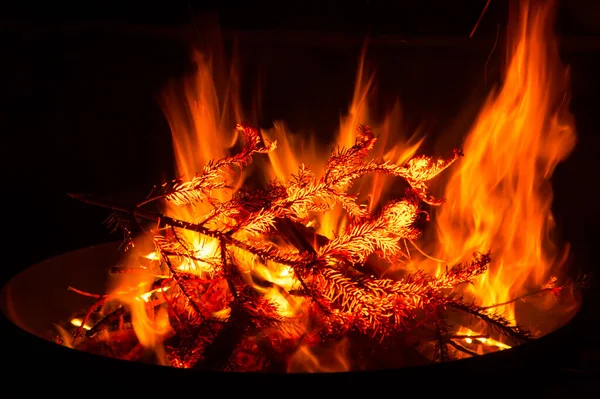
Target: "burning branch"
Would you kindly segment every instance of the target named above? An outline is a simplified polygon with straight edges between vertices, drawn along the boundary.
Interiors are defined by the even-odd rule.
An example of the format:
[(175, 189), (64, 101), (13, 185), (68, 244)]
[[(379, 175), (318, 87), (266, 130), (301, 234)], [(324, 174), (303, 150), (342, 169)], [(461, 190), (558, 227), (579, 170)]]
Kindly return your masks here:
[[(125, 347), (120, 351), (113, 348), (110, 352), (114, 356), (138, 360), (146, 359), (150, 353), (164, 363), (179, 367), (245, 371), (282, 369), (299, 347), (314, 347), (355, 333), (380, 341), (426, 329), (436, 339), (436, 358), (443, 360), (450, 358), (447, 344), (467, 354), (473, 352), (455, 342), (457, 336), (448, 318), (448, 310), (455, 309), (472, 315), (515, 341), (529, 340), (529, 335), (503, 318), (475, 304), (468, 304), (452, 292), (486, 271), (491, 259), (487, 253), (477, 253), (471, 262), (455, 265), (437, 276), (418, 271), (393, 280), (373, 275), (369, 263), (374, 255), (392, 265), (402, 252), (404, 240), (414, 240), (422, 234), (416, 225), (425, 204), (437, 206), (444, 202), (429, 195), (427, 183), (458, 159), (461, 153), (456, 150), (448, 160), (418, 156), (401, 165), (367, 158), (378, 140), (368, 127), (360, 127), (354, 146), (332, 152), (322, 176), (318, 177), (304, 164), (288, 182), (272, 182), (262, 189), (237, 191), (227, 200), (212, 199), (212, 192), (231, 189), (232, 171), (250, 164), (253, 155), (273, 151), (275, 144), (263, 145), (256, 131), (248, 126), (237, 126), (247, 143), (239, 153), (208, 164), (202, 172), (189, 181), (179, 179), (154, 188), (147, 198), (133, 207), (83, 195), (72, 195), (76, 199), (110, 209), (115, 213), (112, 222), (123, 230), (129, 252), (136, 252), (136, 240), (150, 237), (156, 247), (153, 252), (138, 255), (128, 269), (135, 270), (151, 283), (132, 286), (130, 291), (99, 297), (99, 302), (86, 314), (86, 321), (110, 302), (118, 305), (98, 320), (85, 335), (76, 332), (74, 346), (89, 348), (100, 344), (101, 337), (118, 333), (126, 334)], [(356, 179), (375, 172), (403, 178), (409, 185), (404, 198), (393, 200), (376, 213), (348, 192)], [(337, 204), (341, 205), (351, 221), (342, 233), (331, 239), (319, 236), (307, 226), (312, 214), (330, 211)], [(212, 208), (193, 220), (183, 220), (145, 208), (150, 203), (164, 199), (178, 206), (188, 206), (207, 199)], [(151, 222), (142, 238), (133, 236), (131, 226)], [(193, 244), (189, 238), (199, 236), (203, 244)], [(135, 339), (127, 332), (133, 329)]]

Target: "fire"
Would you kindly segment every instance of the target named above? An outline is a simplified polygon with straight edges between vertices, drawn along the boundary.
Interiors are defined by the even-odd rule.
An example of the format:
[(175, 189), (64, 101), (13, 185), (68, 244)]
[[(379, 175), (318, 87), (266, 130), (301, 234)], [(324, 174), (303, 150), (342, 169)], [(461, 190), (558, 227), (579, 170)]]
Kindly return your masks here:
[(293, 355), (289, 362), (288, 368), (287, 372), (298, 373), (322, 373), (343, 372), (351, 370), (351, 365), (349, 360), (350, 344), (349, 339), (345, 338), (330, 347), (325, 348), (321, 348), (317, 351), (312, 350), (306, 346), (301, 346)]
[[(375, 138), (365, 131), (360, 144), (355, 135), (359, 125), (368, 124), (379, 137), (371, 156), (386, 165), (409, 165), (405, 169), (361, 175), (348, 195), (355, 195), (358, 208), (381, 216), (353, 229), (347, 211), (338, 203), (329, 213), (310, 212), (303, 225), (315, 234), (309, 246), (330, 263), (341, 251), (330, 250), (340, 235), (355, 232), (355, 236), (381, 244), (378, 251), (393, 262), (388, 270), (374, 270), (381, 273), (427, 271), (441, 279), (419, 281), (421, 286), (412, 280), (380, 283), (366, 279), (357, 283), (331, 267), (317, 278), (331, 278), (351, 292), (346, 299), (325, 280), (318, 294), (333, 303), (338, 300), (356, 310), (354, 314), (339, 316), (349, 323), (360, 316), (373, 322), (375, 333), (384, 327), (371, 310), (378, 311), (382, 321), (397, 317), (390, 304), (402, 301), (402, 315), (409, 319), (420, 305), (445, 288), (474, 299), (481, 307), (498, 311), (512, 324), (525, 325), (537, 336), (551, 330), (529, 321), (534, 310), (545, 310), (553, 306), (552, 298), (528, 295), (536, 291), (555, 291), (553, 276), (561, 276), (568, 249), (559, 248), (552, 240), (553, 229), (551, 176), (556, 166), (568, 156), (577, 142), (567, 103), (568, 83), (551, 34), (553, 6), (524, 1), (511, 17), (508, 63), (502, 85), (490, 94), (465, 138), (463, 149), (466, 156), (451, 167), (450, 163), (415, 156), (425, 139), (418, 134), (404, 135), (400, 105), (396, 104), (382, 121), (371, 118), (368, 98), (373, 92), (373, 77), (365, 71), (365, 52), (361, 55), (352, 102), (333, 142), (323, 146), (315, 137), (290, 133), (283, 122), (275, 122), (273, 129), (259, 131), (264, 143), (277, 142), (278, 150), (267, 152), (267, 162), (256, 161), (249, 171), (226, 170), (230, 189), (204, 193), (201, 201), (183, 205), (167, 201), (163, 215), (192, 223), (197, 229), (156, 228), (166, 235), (181, 234), (187, 256), (174, 264), (161, 265), (164, 252), (149, 250), (144, 255), (144, 272), (120, 277), (108, 295), (131, 310), (131, 322), (140, 345), (154, 352), (164, 365), (169, 363), (163, 343), (173, 334), (175, 320), (170, 319), (168, 310), (175, 290), (156, 285), (156, 277), (176, 280), (176, 270), (197, 277), (190, 289), (200, 298), (210, 298), (210, 308), (185, 311), (200, 320), (214, 319), (222, 322), (237, 317), (229, 304), (237, 291), (223, 281), (209, 282), (215, 266), (235, 265), (235, 271), (225, 270), (225, 275), (239, 274), (239, 279), (265, 299), (264, 308), (275, 307), (277, 316), (295, 322), (285, 338), (274, 333), (272, 340), (298, 339), (301, 344), (295, 347), (287, 371), (311, 372), (351, 370), (350, 343), (346, 337), (329, 347), (316, 350), (304, 342), (311, 341), (310, 301), (298, 294), (310, 290), (294, 268), (265, 257), (260, 260), (256, 253), (267, 253), (268, 249), (224, 251), (226, 240), (248, 240), (253, 234), (199, 234), (215, 205), (233, 199), (256, 174), (261, 181), (287, 181), (307, 164), (318, 179), (327, 171), (322, 161), (330, 156), (330, 148), (368, 147)], [(226, 91), (224, 97), (214, 83), (211, 60), (196, 54), (196, 75), (181, 85), (171, 84), (163, 97), (163, 107), (171, 129), (176, 173), (188, 182), (208, 165), (235, 152), (241, 130), (231, 128), (244, 119), (235, 95)], [(446, 202), (430, 214), (436, 233), (434, 241), (414, 242), (418, 235), (412, 228), (418, 213), (414, 198), (386, 205), (387, 201), (399, 195), (394, 179), (408, 175), (414, 196), (426, 194), (427, 172), (433, 176), (449, 166), (444, 198)], [(481, 353), (511, 348), (507, 342), (484, 331), (482, 327), (466, 320), (452, 329), (449, 343), (466, 353)], [(443, 270), (458, 264), (468, 264), (475, 254), (490, 251), (492, 262), (487, 273), (480, 273), (489, 258), (478, 254), (472, 270), (477, 269), (474, 285)], [(345, 256), (366, 263), (366, 258), (347, 245)], [(88, 329), (84, 319), (73, 319), (70, 324)], [(561, 310), (566, 314), (574, 309), (568, 306)], [(552, 309), (559, 325), (559, 312)], [(240, 221), (231, 216), (232, 224)], [(397, 243), (402, 236), (402, 249)]]
[[(210, 60), (198, 53), (194, 53), (194, 60), (197, 66), (197, 72), (193, 79), (185, 81), (182, 87), (173, 82), (166, 90), (162, 98), (163, 109), (171, 129), (176, 172), (181, 178), (190, 179), (201, 170), (209, 161), (225, 157), (237, 140), (237, 130), (230, 129), (231, 123), (225, 117), (228, 112), (232, 112), (235, 119), (240, 117), (239, 108), (231, 108), (229, 103), (221, 106), (218, 90), (213, 80), (213, 73)], [(198, 253), (198, 258), (218, 257), (218, 242), (213, 239), (184, 231), (186, 241), (192, 243), (194, 251)], [(167, 213), (181, 219), (187, 220), (206, 213), (210, 208), (210, 203), (200, 202), (191, 207), (181, 207), (167, 203)], [(187, 261), (179, 267), (186, 270), (206, 271), (206, 265), (199, 261), (193, 262)], [(214, 193), (219, 201), (225, 199), (222, 192)], [(239, 175), (237, 184), (241, 186), (245, 177)]]
[(457, 335), (464, 345), (468, 347), (474, 347), (474, 351), (478, 354), (485, 354), (484, 350), (491, 349), (509, 349), (512, 347), (499, 341), (493, 339), (486, 336), (483, 336), (466, 327), (462, 326), (458, 330)]
[(254, 284), (254, 288), (261, 293), (270, 301), (275, 304), (280, 315), (286, 317), (296, 317), (301, 309), (302, 299), (300, 298), (295, 299), (288, 295), (284, 295), (281, 291), (275, 288), (280, 287), (287, 292), (294, 289), (299, 288), (299, 282), (295, 277), (293, 270), (286, 266), (278, 265), (267, 265), (258, 263), (253, 266), (253, 273), (265, 281), (276, 284), (272, 287), (263, 287), (258, 284)]
[(71, 324), (76, 327), (82, 327), (82, 324), (85, 330), (90, 330), (91, 328), (88, 324), (83, 325), (83, 321), (81, 318), (77, 317), (71, 319)]
[[(469, 259), (473, 252), (485, 248), (490, 250), (493, 258), (490, 273), (481, 276), (466, 291), (485, 306), (505, 303), (526, 293), (540, 289), (555, 273), (560, 273), (565, 259), (565, 249), (558, 248), (551, 238), (554, 226), (551, 208), (552, 201), (551, 176), (557, 164), (566, 159), (574, 147), (576, 138), (568, 110), (566, 70), (562, 66), (552, 34), (553, 10), (549, 5), (522, 2), (519, 8), (513, 10), (508, 64), (502, 86), (490, 94), (465, 140), (464, 151), (468, 155), (456, 166), (447, 184), (445, 194), (446, 203), (435, 216), (437, 226), (439, 247), (436, 256), (451, 264)], [(495, 308), (513, 322), (526, 323), (526, 318), (518, 316), (518, 301)], [(537, 307), (551, 306), (538, 300)]]

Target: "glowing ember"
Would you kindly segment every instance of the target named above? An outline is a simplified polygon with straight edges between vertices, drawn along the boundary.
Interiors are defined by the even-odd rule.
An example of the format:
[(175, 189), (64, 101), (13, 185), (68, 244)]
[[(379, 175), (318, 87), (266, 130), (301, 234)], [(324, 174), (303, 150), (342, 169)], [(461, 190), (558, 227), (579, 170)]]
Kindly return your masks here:
[(76, 317), (71, 319), (71, 324), (76, 327), (82, 327), (82, 325), (85, 330), (89, 330), (92, 328), (88, 325), (83, 325), (83, 322), (81, 318)]
[[(112, 209), (111, 223), (125, 232), (127, 256), (107, 296), (82, 293), (100, 300), (84, 317), (72, 318), (73, 338), (60, 334), (65, 345), (126, 359), (157, 362), (176, 367), (241, 371), (280, 371), (299, 372), (340, 371), (378, 367), (367, 359), (411, 347), (431, 361), (442, 361), (507, 349), (548, 332), (560, 325), (578, 305), (563, 267), (566, 254), (549, 239), (553, 227), (550, 178), (556, 165), (568, 156), (576, 140), (567, 112), (565, 75), (549, 35), (553, 9), (547, 5), (533, 7), (525, 1), (512, 18), (510, 57), (503, 85), (489, 96), (465, 141), (464, 158), (458, 149), (444, 157), (416, 156), (423, 140), (398, 138), (397, 107), (382, 124), (371, 123), (366, 100), (371, 83), (360, 67), (350, 113), (343, 121), (331, 154), (312, 140), (289, 134), (281, 122), (268, 132), (241, 125), (231, 132), (229, 119), (241, 120), (239, 107), (228, 104), (220, 110), (209, 64), (199, 55), (197, 79), (187, 84), (183, 96), (172, 86), (163, 102), (172, 131), (179, 178), (155, 187), (145, 200), (132, 207), (81, 196), (76, 198)], [(442, 173), (448, 176), (444, 201), (429, 194), (431, 180)], [(435, 238), (423, 234), (422, 223), (433, 220)]]

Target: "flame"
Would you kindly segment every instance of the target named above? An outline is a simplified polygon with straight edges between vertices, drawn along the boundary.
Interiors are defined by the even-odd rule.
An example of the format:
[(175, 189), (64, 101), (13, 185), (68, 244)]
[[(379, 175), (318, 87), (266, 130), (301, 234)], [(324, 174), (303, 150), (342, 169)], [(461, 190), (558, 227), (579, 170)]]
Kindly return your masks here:
[[(527, 318), (519, 318), (518, 306), (511, 300), (543, 286), (552, 275), (559, 275), (567, 253), (550, 240), (554, 225), (551, 208), (552, 198), (550, 179), (556, 166), (570, 154), (576, 141), (571, 119), (567, 111), (567, 79), (550, 32), (553, 7), (547, 3), (535, 6), (523, 1), (511, 20), (513, 24), (509, 30), (512, 39), (506, 72), (501, 86), (489, 95), (464, 142), (465, 157), (452, 168), (445, 192), (446, 203), (440, 207), (434, 218), (437, 235), (433, 255), (417, 265), (430, 271), (441, 270), (440, 258), (450, 265), (470, 260), (474, 251), (491, 251), (493, 262), (490, 270), (464, 291), (485, 306), (494, 306), (513, 323), (523, 324)], [(210, 161), (225, 157), (237, 142), (235, 123), (242, 120), (239, 104), (229, 102), (238, 97), (226, 95), (228, 102), (219, 98), (210, 60), (196, 53), (196, 75), (179, 86), (173, 83), (163, 96), (163, 108), (170, 126), (178, 176), (190, 179)], [(406, 137), (400, 104), (396, 103), (382, 120), (373, 119), (369, 110), (369, 98), (373, 91), (373, 75), (366, 72), (365, 63), (366, 53), (362, 51), (353, 96), (348, 112), (342, 119), (332, 146), (349, 147), (354, 144), (356, 128), (361, 124), (369, 124), (380, 137), (374, 156), (397, 163), (405, 162), (418, 151), (424, 140), (418, 131)], [(319, 143), (313, 135), (294, 134), (280, 121), (271, 128), (260, 131), (266, 140), (278, 140), (278, 150), (268, 153), (268, 162), (257, 160), (264, 179), (286, 181), (304, 162), (319, 175), (333, 143)], [(134, 328), (141, 345), (159, 352), (162, 340), (171, 331), (165, 307), (148, 306), (151, 296), (159, 292), (150, 286), (154, 279), (149, 273), (146, 277), (135, 276), (133, 281), (122, 280), (116, 290), (118, 298), (132, 310)], [(252, 275), (290, 291), (299, 284), (290, 268), (256, 261), (249, 253), (235, 253), (251, 285), (278, 307), (281, 316), (294, 317), (302, 313), (302, 302), (272, 287), (252, 282)], [(290, 364), (290, 372), (349, 371), (348, 340), (342, 340), (338, 345), (318, 353), (303, 345), (295, 353)], [(352, 187), (364, 204), (374, 209), (395, 193), (392, 177), (377, 175), (363, 178)], [(339, 206), (334, 211), (315, 216), (308, 224), (321, 235), (332, 238), (346, 227), (347, 219)], [(184, 238), (193, 245), (200, 258), (220, 258), (219, 244), (216, 240), (186, 231)], [(464, 344), (506, 349), (511, 346), (461, 325), (457, 332)], [(191, 207), (180, 207), (167, 204), (166, 213), (179, 219), (192, 220), (212, 209), (209, 203), (198, 203)], [(202, 274), (211, 268), (201, 261), (187, 260), (178, 266), (182, 270)], [(222, 202), (245, 182), (247, 173), (235, 178), (234, 191), (214, 193)], [(231, 309), (227, 307), (213, 312), (213, 317), (228, 318)], [(151, 252), (145, 258), (158, 262), (159, 254)], [(535, 300), (540, 307), (548, 304)]]
[[(162, 106), (171, 130), (176, 172), (178, 176), (188, 180), (201, 171), (208, 162), (225, 157), (237, 141), (237, 132), (225, 116), (230, 110), (231, 103), (221, 104), (215, 82), (210, 59), (198, 53), (194, 53), (193, 60), (197, 68), (196, 72), (191, 79), (186, 79), (181, 87), (174, 81), (167, 87), (162, 98)], [(148, 273), (131, 278), (121, 278), (113, 291), (116, 298), (130, 308), (132, 316), (132, 323), (139, 341), (145, 348), (155, 351), (166, 364), (162, 343), (171, 330), (168, 312), (166, 306), (156, 307), (149, 303), (152, 296), (164, 289), (150, 289), (154, 278)], [(182, 234), (185, 241), (194, 245), (191, 249), (199, 259), (219, 258), (219, 244), (217, 240), (187, 231), (177, 234)], [(206, 213), (210, 208), (210, 204), (201, 202), (187, 207), (182, 207), (167, 203), (165, 213), (184, 220), (191, 220)], [(199, 274), (210, 271), (210, 265), (200, 260), (184, 259), (177, 266), (178, 270)], [(150, 252), (144, 257), (152, 261), (160, 261), (160, 255), (156, 252)], [(222, 309), (213, 313), (216, 317), (227, 316), (229, 309)], [(233, 185), (238, 187), (243, 183), (244, 175), (239, 175)], [(240, 119), (239, 107), (233, 107), (233, 118)], [(220, 192), (215, 194), (217, 199), (223, 201), (226, 194)]]
[[(271, 179), (288, 180), (291, 175), (297, 172), (299, 165), (306, 164), (319, 176), (324, 172), (325, 166), (323, 161), (329, 157), (332, 148), (348, 148), (355, 144), (357, 127), (364, 124), (371, 126), (378, 135), (378, 145), (373, 151), (373, 157), (398, 163), (406, 161), (416, 154), (425, 137), (418, 138), (418, 132), (405, 139), (401, 109), (398, 101), (381, 121), (371, 117), (369, 107), (369, 97), (374, 94), (373, 84), (374, 75), (368, 72), (365, 65), (366, 55), (366, 46), (360, 55), (352, 100), (347, 112), (340, 120), (339, 129), (332, 143), (318, 143), (314, 136), (294, 134), (288, 130), (283, 122), (275, 122), (273, 128), (262, 132), (264, 137), (278, 142), (278, 149), (269, 153), (269, 164), (264, 167), (264, 173)], [(354, 187), (355, 193), (362, 193), (361, 198), (371, 208), (375, 208), (387, 191), (386, 188), (393, 178), (383, 175), (363, 177)], [(343, 231), (348, 221), (342, 208), (338, 206), (331, 211), (317, 215), (309, 223), (309, 227), (314, 227), (318, 234), (331, 238)]]
[[(71, 319), (71, 324), (76, 327), (81, 327), (83, 322), (83, 321), (81, 318), (77, 317)], [(86, 330), (90, 330), (92, 328), (87, 324), (82, 327)]]
[(263, 287), (257, 284), (254, 284), (255, 289), (263, 294), (263, 296), (277, 306), (280, 316), (287, 317), (293, 317), (298, 315), (301, 309), (303, 302), (303, 298), (295, 298), (290, 295), (285, 295), (282, 290), (275, 287), (280, 287), (287, 292), (300, 287), (300, 283), (295, 277), (293, 270), (288, 266), (274, 264), (274, 263), (266, 265), (256, 263), (253, 268), (253, 273), (265, 281), (274, 283), (274, 287)]
[[(157, 267), (161, 263), (158, 255), (153, 251), (143, 257), (151, 261), (139, 269), (139, 273), (123, 274), (111, 281), (109, 299), (105, 305), (110, 308), (112, 304), (118, 304), (127, 308), (131, 315), (131, 323), (140, 345), (146, 349), (154, 353), (161, 364), (168, 364), (164, 350), (163, 343), (172, 333), (167, 306), (156, 299), (162, 297), (162, 293), (167, 292), (170, 286), (160, 287), (153, 286), (157, 276)], [(123, 259), (124, 264), (132, 267), (141, 266), (137, 257), (133, 251)], [(75, 326), (80, 326), (82, 322), (78, 317), (70, 321)], [(140, 240), (141, 246), (144, 246), (144, 241)]]
[[(489, 95), (466, 139), (464, 146), (465, 157), (456, 166), (444, 192), (447, 203), (441, 206), (435, 217), (437, 224), (439, 248), (438, 257), (452, 264), (468, 260), (475, 251), (490, 250), (493, 261), (490, 271), (482, 276), (466, 291), (485, 306), (500, 304), (542, 287), (552, 275), (559, 271), (564, 262), (564, 254), (551, 239), (554, 223), (551, 207), (552, 201), (551, 176), (557, 164), (566, 159), (574, 147), (576, 139), (570, 115), (567, 110), (567, 76), (558, 56), (557, 47), (551, 32), (553, 17), (551, 4), (531, 4), (521, 1), (521, 7), (513, 10), (509, 33), (514, 33), (503, 84), (499, 89)], [(526, 322), (517, 318), (515, 302), (495, 308), (513, 322)]]
[[(176, 172), (178, 176), (188, 180), (201, 171), (208, 162), (226, 157), (236, 143), (238, 135), (234, 124), (242, 119), (239, 105), (231, 102), (222, 102), (218, 95), (219, 91), (213, 78), (213, 67), (210, 59), (196, 52), (192, 58), (197, 69), (193, 76), (183, 81), (183, 85), (172, 82), (165, 91), (162, 100), (162, 107), (171, 130)], [(199, 258), (213, 258), (219, 256), (219, 244), (215, 239), (184, 231), (182, 233), (187, 242), (191, 243)], [(212, 208), (208, 202), (201, 202), (188, 207), (181, 207), (168, 203), (166, 213), (183, 220), (191, 220), (204, 214)], [(209, 269), (208, 265), (200, 261), (187, 260), (178, 268), (190, 272), (196, 271), (200, 273)], [(216, 199), (222, 201), (236, 191), (227, 192), (221, 191), (214, 193)], [(244, 181), (245, 175), (241, 174), (233, 184), (238, 188)], [(225, 117), (230, 113), (234, 116), (230, 119)]]
[(298, 373), (343, 372), (351, 370), (351, 365), (349, 359), (350, 342), (348, 338), (344, 338), (329, 347), (313, 349), (306, 345), (302, 345), (298, 349), (292, 356), (288, 365), (288, 372)]
[(481, 354), (491, 350), (502, 350), (512, 348), (509, 345), (486, 336), (483, 336), (468, 328), (461, 325), (457, 333), (459, 344), (465, 345), (469, 348), (473, 348), (476, 353)]

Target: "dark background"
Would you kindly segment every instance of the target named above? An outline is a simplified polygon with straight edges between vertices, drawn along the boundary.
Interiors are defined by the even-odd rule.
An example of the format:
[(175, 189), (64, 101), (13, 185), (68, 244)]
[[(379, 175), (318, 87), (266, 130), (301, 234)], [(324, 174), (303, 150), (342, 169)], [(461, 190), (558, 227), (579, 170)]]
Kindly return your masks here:
[[(494, 52), (487, 68), (488, 83), (483, 82), (484, 68), (497, 34), (506, 24), (508, 1), (492, 1), (473, 38), (468, 37), (487, 1), (370, 1), (338, 2), (246, 2), (242, 4), (166, 3), (121, 5), (117, 3), (21, 5), (0, 5), (2, 50), (0, 110), (4, 261), (0, 273), (1, 283), (29, 265), (58, 254), (113, 239), (101, 224), (107, 213), (67, 198), (67, 192), (112, 193), (149, 188), (173, 170), (169, 128), (155, 98), (169, 79), (190, 71), (189, 46), (209, 46), (222, 40), (226, 56), (233, 47), (238, 49), (243, 102), (247, 110), (255, 110), (253, 101), (260, 93), (261, 107), (247, 118), (261, 127), (269, 127), (274, 120), (285, 120), (292, 130), (328, 135), (336, 128), (351, 99), (358, 57), (366, 35), (370, 37), (366, 63), (376, 69), (382, 114), (397, 96), (401, 99), (407, 131), (419, 126), (431, 136), (450, 131), (456, 144), (501, 68), (501, 52)], [(563, 61), (571, 67), (572, 109), (577, 124), (578, 144), (570, 158), (558, 167), (554, 177), (555, 211), (561, 235), (571, 242), (577, 267), (589, 273), (597, 267), (594, 239), (599, 220), (596, 160), (598, 156), (598, 94), (600, 80), (600, 2), (573, 0), (559, 2), (557, 29)], [(548, 348), (549, 355), (563, 359), (556, 369), (573, 370), (562, 375), (567, 380), (582, 373), (596, 373), (600, 359), (595, 295), (587, 294), (585, 305), (574, 326), (559, 347)]]

